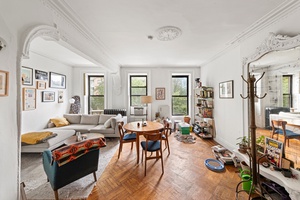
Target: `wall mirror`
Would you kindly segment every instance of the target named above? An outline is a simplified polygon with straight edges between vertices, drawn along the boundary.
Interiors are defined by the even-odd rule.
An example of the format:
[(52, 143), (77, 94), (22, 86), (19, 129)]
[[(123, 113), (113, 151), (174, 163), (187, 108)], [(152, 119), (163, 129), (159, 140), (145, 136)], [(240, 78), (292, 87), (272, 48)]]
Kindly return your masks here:
[[(293, 129), (298, 129), (300, 135), (300, 83), (299, 85), (300, 77), (300, 35), (292, 37), (280, 35), (276, 35), (270, 32), (270, 36), (259, 46), (254, 54), (244, 60), (244, 63), (247, 68), (247, 72), (248, 72), (258, 78), (265, 72), (264, 76), (257, 84), (257, 95), (262, 96), (267, 93), (266, 97), (262, 99), (255, 99), (255, 120), (257, 128), (256, 133), (256, 137), (263, 135), (267, 137), (271, 137), (272, 128), (270, 121), (270, 114), (277, 114), (280, 112), (288, 113), (288, 118), (291, 116), (299, 119), (299, 126), (290, 127)], [(290, 139), (289, 147), (287, 144), (284, 150), (286, 158), (292, 160), (295, 168), (300, 167), (300, 136), (299, 139)], [(278, 140), (283, 142), (284, 138), (280, 135)]]

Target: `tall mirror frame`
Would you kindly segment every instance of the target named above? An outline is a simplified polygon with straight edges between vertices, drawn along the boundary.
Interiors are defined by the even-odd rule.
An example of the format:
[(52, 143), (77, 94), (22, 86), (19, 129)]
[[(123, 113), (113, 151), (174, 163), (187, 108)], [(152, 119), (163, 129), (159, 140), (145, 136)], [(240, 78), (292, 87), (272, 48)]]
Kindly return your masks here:
[[(264, 41), (260, 46), (256, 48), (256, 50), (253, 54), (246, 58), (244, 58), (243, 63), (244, 69), (247, 74), (246, 76), (249, 78), (249, 75), (254, 75), (252, 68), (256, 67), (257, 70), (259, 67), (264, 65), (265, 69), (261, 69), (261, 75), (266, 68), (267, 65), (272, 66), (278, 65), (276, 62), (281, 62), (279, 58), (274, 59), (273, 55), (281, 55), (282, 52), (287, 52), (300, 49), (300, 34), (292, 37), (284, 35), (277, 35), (274, 33), (270, 33), (268, 38), (264, 40)], [(246, 124), (250, 125), (251, 113), (249, 102), (247, 102), (245, 109), (246, 120)], [(258, 92), (258, 96), (262, 96), (265, 93), (270, 96), (269, 92), (262, 89), (262, 91), (258, 90), (255, 92)], [(289, 65), (294, 62), (298, 62), (297, 66), (300, 66), (300, 55), (296, 58), (298, 59), (293, 58)], [(248, 130), (248, 138), (252, 136), (250, 127), (245, 129)], [(251, 138), (251, 140), (255, 140), (260, 135), (256, 129), (256, 138)], [(299, 158), (291, 159), (295, 163), (300, 160), (300, 155)], [(266, 61), (265, 58), (270, 56), (272, 60)], [(271, 137), (271, 130), (269, 130), (269, 135), (266, 135), (267, 137)], [(300, 88), (298, 84), (299, 89), (297, 90), (300, 98)], [(262, 100), (255, 99), (255, 102), (260, 101), (264, 101)], [(300, 167), (300, 161), (298, 165), (299, 166), (295, 165), (295, 167)], [(265, 112), (265, 110), (260, 110), (261, 113)], [(291, 67), (296, 67), (293, 63)], [(300, 67), (299, 68), (298, 76), (300, 73)], [(298, 82), (300, 82), (299, 75), (298, 78)], [(267, 79), (264, 76), (263, 79)], [(300, 100), (298, 103), (300, 104)], [(249, 143), (253, 144), (252, 142)], [(300, 151), (300, 146), (299, 149)]]

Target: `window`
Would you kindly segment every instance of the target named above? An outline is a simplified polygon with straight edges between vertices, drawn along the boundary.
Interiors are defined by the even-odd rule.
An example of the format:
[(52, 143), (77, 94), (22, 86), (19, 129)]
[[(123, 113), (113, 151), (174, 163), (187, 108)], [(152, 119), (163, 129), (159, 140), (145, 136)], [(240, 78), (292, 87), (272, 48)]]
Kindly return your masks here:
[(180, 115), (187, 115), (189, 114), (188, 111), (189, 110), (188, 105), (189, 100), (188, 95), (189, 91), (188, 80), (188, 76), (172, 76), (172, 114), (173, 116)]
[(130, 106), (140, 106), (141, 104), (141, 96), (146, 96), (147, 94), (147, 76), (143, 75), (134, 75), (130, 76)]
[(283, 107), (287, 107), (289, 108), (293, 106), (292, 101), (292, 75), (283, 75), (282, 79), (282, 83), (283, 99)]
[(100, 75), (94, 76), (90, 75), (92, 76), (88, 76), (88, 112), (91, 113), (91, 111), (96, 110), (102, 110), (104, 109), (105, 101), (104, 97), (105, 91), (105, 87), (104, 76), (98, 76)]

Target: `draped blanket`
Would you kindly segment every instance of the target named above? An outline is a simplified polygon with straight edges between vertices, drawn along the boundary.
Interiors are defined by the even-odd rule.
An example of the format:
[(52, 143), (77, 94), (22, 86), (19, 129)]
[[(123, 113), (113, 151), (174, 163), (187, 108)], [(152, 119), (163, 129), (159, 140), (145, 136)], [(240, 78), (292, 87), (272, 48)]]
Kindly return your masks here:
[(21, 135), (21, 142), (25, 144), (35, 144), (43, 142), (46, 142), (48, 138), (49, 139), (56, 136), (58, 134), (53, 134), (53, 132), (47, 131), (43, 132), (32, 132), (26, 133)]

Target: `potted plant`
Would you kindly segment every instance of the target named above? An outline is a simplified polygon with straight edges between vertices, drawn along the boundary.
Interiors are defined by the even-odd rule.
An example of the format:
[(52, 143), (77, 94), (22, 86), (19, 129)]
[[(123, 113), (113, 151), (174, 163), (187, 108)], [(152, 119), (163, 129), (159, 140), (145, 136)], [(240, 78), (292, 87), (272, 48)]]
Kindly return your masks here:
[(257, 152), (261, 154), (265, 153), (264, 152), (265, 142), (265, 137), (266, 136), (262, 135), (257, 138), (256, 139)]
[(236, 145), (239, 145), (239, 151), (242, 153), (246, 153), (249, 148), (248, 142), (249, 142), (247, 137), (246, 136), (242, 136), (244, 137), (240, 137), (236, 139), (240, 142), (236, 143)]

